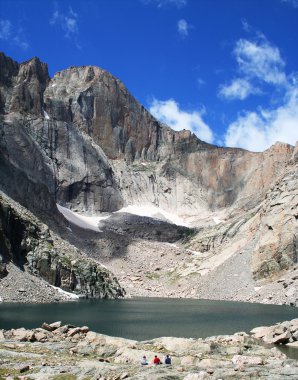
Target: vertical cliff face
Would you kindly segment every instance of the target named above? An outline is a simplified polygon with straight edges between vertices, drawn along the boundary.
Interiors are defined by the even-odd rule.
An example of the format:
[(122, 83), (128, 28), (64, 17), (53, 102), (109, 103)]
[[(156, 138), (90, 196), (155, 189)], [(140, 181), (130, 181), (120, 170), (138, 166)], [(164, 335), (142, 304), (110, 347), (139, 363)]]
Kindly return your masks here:
[(266, 192), (274, 180), (278, 178), (291, 158), (293, 151), (293, 147), (287, 144), (278, 143), (263, 153), (253, 153), (241, 149), (223, 148), (219, 148), (186, 154), (172, 164), (172, 168), (176, 164), (176, 170), (182, 172), (186, 177), (191, 178), (192, 183), (205, 190), (209, 207), (214, 209), (234, 205), (250, 207), (262, 200)]
[(89, 135), (99, 145), (103, 148), (108, 158), (114, 158), (121, 157), (131, 161), (140, 157), (152, 159), (156, 159), (156, 151), (155, 147), (160, 131), (160, 126), (129, 94), (122, 83), (108, 73), (96, 67), (87, 66), (80, 68), (73, 67), (58, 73), (54, 76), (45, 92), (45, 103), (48, 114), (55, 119), (67, 122), (72, 122)]
[(200, 147), (212, 147), (200, 141), (193, 135), (188, 132), (182, 133), (177, 133), (162, 125), (148, 113), (146, 109), (137, 102), (120, 81), (107, 72), (97, 67), (87, 66), (85, 67), (73, 67), (57, 73), (50, 82), (44, 94), (46, 110), (51, 117), (62, 121), (75, 123), (78, 127), (92, 137), (95, 143), (102, 147), (108, 158), (113, 159), (120, 158), (130, 162), (140, 159), (147, 160), (158, 160), (183, 149), (183, 143), (186, 151), (196, 150)]

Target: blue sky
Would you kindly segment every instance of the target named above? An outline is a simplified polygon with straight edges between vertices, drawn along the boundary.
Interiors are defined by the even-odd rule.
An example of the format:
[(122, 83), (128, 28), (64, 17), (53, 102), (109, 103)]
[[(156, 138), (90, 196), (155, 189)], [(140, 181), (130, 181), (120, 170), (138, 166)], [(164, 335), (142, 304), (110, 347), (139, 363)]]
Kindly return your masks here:
[(120, 79), (137, 99), (158, 118), (176, 129), (191, 129), (201, 139), (219, 145), (236, 146), (255, 151), (265, 150), (277, 140), (294, 144), (298, 139), (298, 0), (76, 0), (71, 1), (27, 0), (0, 0), (0, 50), (20, 62), (35, 56), (48, 63), (50, 75), (69, 66), (94, 65), (104, 68)]

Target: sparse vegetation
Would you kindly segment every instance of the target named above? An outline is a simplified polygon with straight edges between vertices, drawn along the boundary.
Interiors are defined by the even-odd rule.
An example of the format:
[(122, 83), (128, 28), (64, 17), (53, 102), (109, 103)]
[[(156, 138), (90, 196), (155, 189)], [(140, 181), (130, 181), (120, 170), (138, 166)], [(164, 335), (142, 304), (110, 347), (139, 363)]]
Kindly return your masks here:
[(53, 377), (52, 376), (52, 380), (75, 380), (78, 378), (74, 375), (70, 374), (60, 374), (62, 375), (57, 375)]
[(153, 280), (158, 280), (161, 276), (161, 274), (157, 272), (147, 272), (145, 275), (148, 279)]

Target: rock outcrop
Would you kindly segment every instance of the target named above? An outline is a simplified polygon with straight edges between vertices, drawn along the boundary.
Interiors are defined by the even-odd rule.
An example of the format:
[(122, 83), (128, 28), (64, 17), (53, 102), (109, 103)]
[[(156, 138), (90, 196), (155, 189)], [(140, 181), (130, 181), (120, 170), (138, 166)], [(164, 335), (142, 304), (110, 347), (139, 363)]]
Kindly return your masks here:
[(20, 113), (27, 116), (36, 115), (42, 115), (43, 107), (43, 94), (50, 79), (49, 77), (47, 65), (35, 57), (28, 61), (21, 64), (20, 65), (2, 53), (0, 53), (0, 64), (1, 68), (0, 85), (1, 113), (9, 114), (12, 113)]
[(257, 218), (256, 223), (259, 235), (259, 239), (253, 251), (252, 258), (252, 269), (253, 275), (257, 280), (278, 277), (280, 273), (284, 272), (297, 263), (298, 251), (298, 176), (297, 164), (280, 180), (279, 180), (267, 194)]
[[(47, 226), (42, 223), (32, 214), (2, 194), (0, 194), (0, 252), (1, 278), (6, 277), (9, 273), (7, 266), (12, 264), (19, 268), (23, 271), (43, 279), (48, 283), (63, 290), (87, 297), (98, 298), (116, 298), (124, 296), (124, 291), (110, 272), (91, 259), (85, 257), (74, 247), (54, 234)], [(34, 301), (34, 295), (29, 296), (27, 302)], [(15, 300), (22, 300), (22, 296)], [(20, 290), (16, 288), (16, 293)]]
[(273, 344), (286, 344), (290, 347), (298, 347), (298, 319), (294, 319), (290, 321), (285, 321), (272, 326), (263, 326), (254, 328), (250, 332), (253, 337), (261, 340), (266, 343)]

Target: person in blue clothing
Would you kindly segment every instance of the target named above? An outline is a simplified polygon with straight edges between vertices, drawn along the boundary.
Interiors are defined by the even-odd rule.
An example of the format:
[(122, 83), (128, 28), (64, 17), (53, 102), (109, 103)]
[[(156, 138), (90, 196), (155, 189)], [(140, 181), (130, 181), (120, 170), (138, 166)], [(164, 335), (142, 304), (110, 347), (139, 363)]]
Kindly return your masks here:
[(165, 364), (170, 365), (171, 363), (171, 359), (169, 355), (166, 355), (165, 362)]

